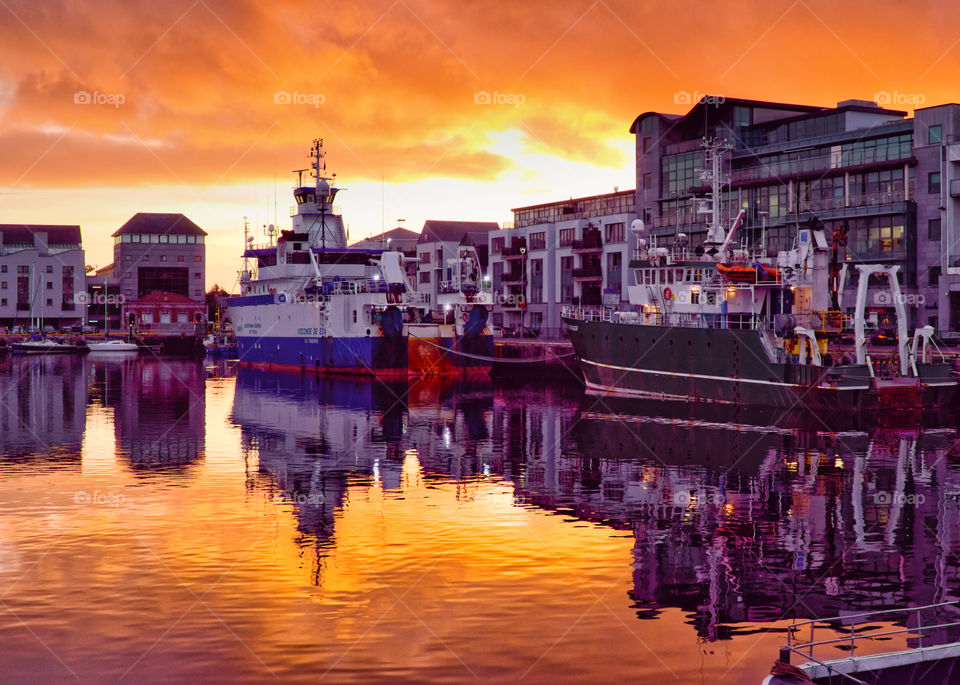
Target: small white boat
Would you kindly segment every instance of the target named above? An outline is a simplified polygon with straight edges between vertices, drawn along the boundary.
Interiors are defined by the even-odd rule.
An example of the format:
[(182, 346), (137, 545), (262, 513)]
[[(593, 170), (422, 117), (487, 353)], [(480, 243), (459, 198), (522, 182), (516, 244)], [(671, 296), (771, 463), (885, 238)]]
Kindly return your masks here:
[(9, 347), (11, 352), (23, 354), (38, 354), (61, 353), (75, 352), (79, 351), (77, 346), (61, 343), (45, 338), (44, 339), (24, 341), (24, 342), (11, 343)]
[(135, 343), (125, 342), (118, 339), (102, 342), (89, 344), (88, 346), (91, 353), (112, 352), (135, 352), (139, 349)]

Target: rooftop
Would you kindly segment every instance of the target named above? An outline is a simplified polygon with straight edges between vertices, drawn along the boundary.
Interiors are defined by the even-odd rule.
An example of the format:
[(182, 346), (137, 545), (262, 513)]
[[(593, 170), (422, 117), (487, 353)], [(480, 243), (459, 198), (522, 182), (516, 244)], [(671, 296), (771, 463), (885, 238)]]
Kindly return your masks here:
[(418, 242), (451, 241), (460, 242), (467, 233), (486, 232), (499, 230), (499, 224), (495, 222), (426, 220)]
[(177, 213), (141, 213), (136, 214), (112, 235), (116, 236), (124, 234), (178, 235), (193, 235), (204, 236), (208, 234), (184, 215)]
[(77, 225), (42, 225), (20, 224), (0, 224), (0, 236), (3, 244), (9, 245), (20, 244), (33, 244), (35, 233), (47, 233), (47, 245), (81, 245), (81, 228)]

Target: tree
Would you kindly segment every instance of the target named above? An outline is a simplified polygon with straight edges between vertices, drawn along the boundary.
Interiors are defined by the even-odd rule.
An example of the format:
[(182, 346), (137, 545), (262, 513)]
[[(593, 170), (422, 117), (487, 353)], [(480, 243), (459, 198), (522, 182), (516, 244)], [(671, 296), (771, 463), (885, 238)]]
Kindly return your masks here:
[(216, 312), (218, 308), (223, 308), (225, 304), (225, 298), (229, 296), (229, 293), (217, 284), (214, 284), (210, 291), (205, 294), (208, 321), (212, 322), (216, 320)]

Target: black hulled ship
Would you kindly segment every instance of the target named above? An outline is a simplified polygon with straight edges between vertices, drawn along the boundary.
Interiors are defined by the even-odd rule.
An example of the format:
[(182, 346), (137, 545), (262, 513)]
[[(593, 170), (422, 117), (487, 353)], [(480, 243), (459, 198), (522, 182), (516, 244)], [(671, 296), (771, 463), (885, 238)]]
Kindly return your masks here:
[[(707, 219), (707, 238), (703, 245), (689, 246), (685, 234), (679, 233), (670, 248), (648, 244), (643, 221), (635, 220), (630, 228), (638, 237), (638, 249), (630, 263), (629, 310), (576, 306), (565, 307), (563, 318), (590, 393), (824, 410), (925, 408), (951, 402), (957, 386), (950, 367), (937, 348), (930, 325), (918, 329), (908, 338), (906, 313), (898, 279), (898, 265), (856, 264), (857, 300), (853, 315), (844, 314), (840, 302), (849, 266), (843, 256), (847, 232), (841, 227), (828, 237), (823, 223), (815, 218), (798, 226), (792, 249), (767, 258), (764, 248), (735, 247), (734, 239), (745, 212), (725, 224), (720, 218), (721, 158), (728, 146), (714, 142), (704, 145), (706, 168), (701, 177), (711, 189), (702, 202)], [(867, 285), (872, 282), (883, 283), (897, 316), (896, 348), (890, 359), (871, 359), (866, 318)]]

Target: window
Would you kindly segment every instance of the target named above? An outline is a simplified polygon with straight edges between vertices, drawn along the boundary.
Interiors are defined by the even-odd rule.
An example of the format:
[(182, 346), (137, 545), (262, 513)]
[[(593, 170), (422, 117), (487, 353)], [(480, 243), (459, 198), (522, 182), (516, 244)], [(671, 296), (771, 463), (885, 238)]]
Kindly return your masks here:
[[(622, 254), (618, 252), (607, 254), (607, 288), (611, 291), (620, 292), (622, 284)], [(667, 270), (672, 282), (673, 270)], [(661, 284), (665, 280), (661, 273)]]
[(624, 242), (625, 238), (625, 222), (618, 222), (605, 225), (605, 235), (607, 243), (616, 242)]
[(167, 256), (165, 255), (160, 255), (159, 260), (159, 261), (163, 262), (167, 261)]
[(8, 287), (8, 282), (6, 281), (2, 281), (4, 282), (0, 283), (0, 289), (7, 289)]
[(940, 193), (941, 189), (941, 176), (940, 172), (932, 172), (928, 174), (928, 192), (932, 194), (936, 193)]
[(180, 262), (184, 262), (184, 256), (182, 255), (178, 255), (177, 257), (177, 261)]
[(7, 265), (5, 264), (1, 266), (0, 267), (0, 272), (5, 273), (7, 273), (8, 269)]
[(46, 305), (48, 306), (52, 306), (53, 304), (53, 300), (49, 298), (46, 301)]
[(45, 270), (47, 274), (52, 273), (53, 273), (53, 266), (51, 265), (47, 265)]
[(929, 276), (928, 285), (933, 286), (938, 286), (941, 274), (941, 266), (934, 266), (929, 271)]
[(141, 261), (148, 262), (149, 260), (149, 256), (148, 254), (144, 254), (142, 257)]
[(941, 219), (937, 218), (928, 220), (928, 240), (941, 240)]
[(425, 284), (431, 282), (431, 275), (429, 271), (420, 272), (419, 282)]
[(566, 229), (560, 229), (559, 234), (559, 244), (561, 247), (573, 245), (572, 244), (575, 238), (575, 228), (568, 228)]
[(192, 275), (195, 280), (200, 278), (201, 276), (200, 272), (196, 272)]
[(574, 282), (572, 277), (574, 258), (571, 256), (561, 257), (560, 263), (561, 273), (561, 302), (568, 303), (573, 302), (574, 288)]
[(420, 264), (430, 264), (431, 256), (430, 252), (421, 252), (420, 255)]
[(643, 140), (643, 152), (648, 153), (651, 147), (652, 141), (652, 137), (645, 137)]
[(7, 306), (8, 304), (8, 302), (7, 298), (2, 298), (4, 299), (0, 300), (0, 304), (2, 304), (2, 306)]
[(653, 189), (652, 177), (652, 173), (648, 172), (643, 174), (642, 185), (643, 189)]
[(201, 260), (201, 256), (199, 255), (195, 255), (193, 261), (196, 262), (200, 262)]
[(529, 243), (529, 250), (540, 250), (545, 249), (546, 243), (546, 232), (539, 232), (530, 234)]
[(125, 261), (129, 262), (132, 261), (132, 256), (130, 255), (126, 255), (125, 257)]
[(534, 259), (530, 261), (530, 301), (534, 303), (541, 303), (544, 301), (543, 296), (543, 259)]
[(52, 290), (53, 288), (53, 283), (49, 281), (47, 282), (46, 283), (46, 289), (48, 290)]
[(928, 144), (933, 145), (942, 143), (942, 125), (936, 125), (934, 126), (930, 126), (928, 130)]
[(65, 311), (75, 311), (74, 271), (73, 265), (66, 265), (62, 267), (61, 286), (61, 309)]

